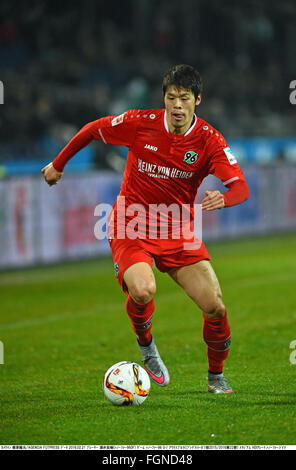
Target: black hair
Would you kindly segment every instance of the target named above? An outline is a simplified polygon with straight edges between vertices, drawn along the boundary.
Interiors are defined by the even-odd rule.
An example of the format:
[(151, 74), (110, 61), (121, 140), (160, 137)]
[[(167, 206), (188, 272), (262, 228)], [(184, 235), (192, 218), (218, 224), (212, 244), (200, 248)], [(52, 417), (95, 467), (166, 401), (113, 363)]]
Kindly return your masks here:
[(173, 86), (178, 89), (183, 88), (187, 90), (191, 90), (197, 100), (198, 95), (202, 92), (202, 80), (199, 72), (189, 65), (184, 64), (180, 64), (173, 67), (168, 71), (164, 74), (162, 86), (163, 94), (164, 96), (166, 91), (169, 86)]

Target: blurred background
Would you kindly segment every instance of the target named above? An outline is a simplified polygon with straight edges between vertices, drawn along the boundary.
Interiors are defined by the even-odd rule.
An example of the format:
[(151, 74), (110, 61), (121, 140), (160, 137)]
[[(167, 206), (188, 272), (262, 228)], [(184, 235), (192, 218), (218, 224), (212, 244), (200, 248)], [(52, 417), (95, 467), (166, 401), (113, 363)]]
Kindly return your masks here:
[[(290, 102), (290, 83), (296, 79), (296, 3), (291, 0), (272, 2), (265, 0), (223, 0), (127, 0), (123, 2), (111, 0), (60, 1), (50, 0), (12, 1), (2, 0), (0, 7), (0, 77), (4, 91), (4, 103), (0, 105), (0, 263), (1, 269), (110, 253), (107, 240), (95, 240), (93, 232), (95, 222), (94, 207), (101, 202), (113, 204), (120, 187), (127, 149), (95, 142), (80, 152), (67, 165), (63, 180), (57, 187), (48, 188), (41, 179), (40, 169), (54, 158), (75, 133), (86, 123), (106, 115), (117, 115), (130, 108), (158, 108), (163, 106), (161, 88), (162, 76), (173, 64), (188, 63), (200, 70), (204, 85), (203, 100), (196, 112), (224, 135), (244, 171), (251, 190), (250, 199), (243, 205), (205, 215), (203, 222), (204, 239), (213, 240), (296, 230), (296, 106)], [(205, 188), (221, 188), (220, 182), (210, 177), (204, 183), (199, 196)]]

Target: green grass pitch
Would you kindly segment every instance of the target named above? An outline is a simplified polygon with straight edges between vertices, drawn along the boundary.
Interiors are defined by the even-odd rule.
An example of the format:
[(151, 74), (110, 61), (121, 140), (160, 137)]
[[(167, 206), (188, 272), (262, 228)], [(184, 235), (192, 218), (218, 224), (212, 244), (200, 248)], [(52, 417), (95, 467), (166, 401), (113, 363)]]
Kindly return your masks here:
[(114, 407), (104, 397), (101, 386), (103, 376), (108, 367), (121, 360), (142, 361), (124, 306), (125, 297), (115, 279), (111, 258), (0, 273), (0, 339), (4, 345), (4, 364), (0, 364), (0, 444), (53, 444), (144, 445), (188, 445), (281, 444), (292, 445), (296, 443), (296, 393), (295, 384), (296, 366), (290, 363), (290, 343), (296, 339), (296, 309), (295, 304), (296, 282), (296, 234), (285, 235), (220, 243), (208, 245), (213, 264), (221, 284), (232, 330), (232, 344), (224, 373), (230, 380), (236, 393), (229, 395), (213, 395), (208, 393), (206, 383), (207, 367), (206, 350), (202, 338), (202, 320), (200, 312), (193, 303), (167, 275), (155, 271), (157, 281), (156, 306), (152, 331), (161, 354), (171, 374), (171, 384), (165, 389), (152, 384), (150, 396), (141, 407)]

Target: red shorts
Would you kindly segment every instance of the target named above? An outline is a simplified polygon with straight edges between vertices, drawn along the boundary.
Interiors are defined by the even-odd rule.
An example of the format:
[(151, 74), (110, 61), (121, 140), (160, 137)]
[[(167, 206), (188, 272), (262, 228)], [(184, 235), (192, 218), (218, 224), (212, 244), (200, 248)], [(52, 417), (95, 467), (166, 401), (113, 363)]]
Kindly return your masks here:
[(136, 263), (141, 262), (147, 262), (152, 268), (154, 259), (155, 264), (159, 271), (163, 272), (167, 272), (176, 267), (180, 267), (196, 263), (202, 260), (210, 260), (210, 256), (203, 242), (201, 240), (196, 249), (186, 249), (181, 245), (177, 248), (172, 248), (169, 243), (162, 243), (149, 240), (143, 240), (138, 238), (134, 240), (127, 239), (113, 239), (109, 241), (113, 258), (115, 274), (118, 281), (123, 291), (127, 293), (128, 291), (123, 279), (123, 275), (127, 268)]

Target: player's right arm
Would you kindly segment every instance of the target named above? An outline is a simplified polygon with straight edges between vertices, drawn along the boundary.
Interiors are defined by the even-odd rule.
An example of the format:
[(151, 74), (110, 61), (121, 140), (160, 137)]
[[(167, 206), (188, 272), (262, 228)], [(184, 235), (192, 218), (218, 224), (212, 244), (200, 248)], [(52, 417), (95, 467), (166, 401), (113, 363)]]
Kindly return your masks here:
[(57, 184), (60, 178), (62, 177), (63, 173), (58, 171), (54, 168), (53, 163), (50, 163), (44, 167), (41, 171), (43, 173), (45, 180), (49, 186), (51, 186)]
[(122, 145), (129, 146), (133, 143), (136, 133), (137, 126), (141, 115), (141, 111), (135, 110), (129, 110), (121, 115), (104, 117), (86, 124), (70, 141), (62, 150), (55, 159), (41, 170), (47, 183), (51, 186), (57, 183), (62, 176), (65, 166), (70, 159), (83, 148), (90, 144), (94, 139), (101, 140), (106, 144)]

